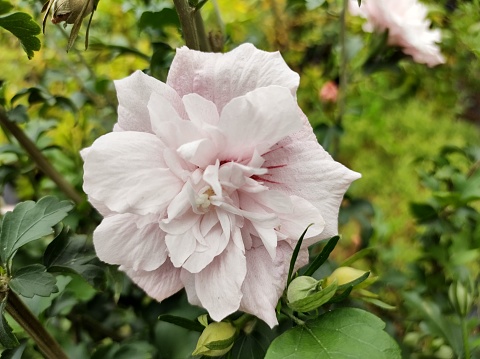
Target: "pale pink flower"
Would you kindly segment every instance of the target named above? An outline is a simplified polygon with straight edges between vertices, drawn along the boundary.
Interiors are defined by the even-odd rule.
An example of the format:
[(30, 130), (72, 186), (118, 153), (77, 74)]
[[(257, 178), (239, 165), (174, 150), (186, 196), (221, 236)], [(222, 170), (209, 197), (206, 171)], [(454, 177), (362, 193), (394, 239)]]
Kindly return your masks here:
[(425, 5), (416, 0), (362, 0), (360, 8), (358, 4), (357, 0), (349, 0), (349, 9), (352, 14), (356, 16), (360, 16), (368, 20), (363, 27), (364, 31), (368, 32), (388, 30), (388, 44), (401, 47), (404, 53), (411, 56), (416, 62), (426, 64), (431, 67), (444, 63), (445, 60), (441, 53), (437, 43), (441, 42), (441, 33), (439, 29), (430, 29), (431, 23), (427, 18), (428, 11)]
[[(295, 94), (299, 81), (298, 75), (289, 69), (279, 54), (260, 51), (250, 44), (245, 44), (226, 54), (201, 53), (184, 47), (177, 50), (166, 84), (139, 72), (115, 83), (119, 100), (118, 121), (113, 132), (103, 136), (82, 152), (84, 160), (84, 189), (93, 204), (105, 218), (94, 233), (94, 243), (99, 259), (117, 265), (150, 296), (161, 301), (185, 287), (190, 303), (204, 307), (217, 322), (237, 310), (254, 314), (272, 326), (277, 324), (275, 306), (284, 289), (292, 250), (308, 224), (315, 223), (308, 233), (307, 245), (336, 234), (339, 205), (347, 188), (359, 175), (333, 160), (318, 143), (306, 118), (296, 103)], [(309, 257), (304, 247), (296, 265), (305, 265)]]
[(332, 81), (327, 81), (322, 87), (319, 92), (319, 98), (321, 101), (326, 103), (331, 102), (336, 102), (338, 98), (338, 91), (339, 93), (338, 87), (336, 83)]

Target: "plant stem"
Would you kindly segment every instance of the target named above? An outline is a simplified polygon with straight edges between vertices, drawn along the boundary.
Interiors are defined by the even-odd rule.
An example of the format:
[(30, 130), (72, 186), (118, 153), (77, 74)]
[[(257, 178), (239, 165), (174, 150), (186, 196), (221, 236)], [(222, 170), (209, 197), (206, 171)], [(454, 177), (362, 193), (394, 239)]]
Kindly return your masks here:
[(9, 120), (4, 109), (0, 105), (0, 126), (5, 130), (12, 134), (36, 164), (38, 168), (54, 182), (57, 184), (58, 188), (77, 204), (84, 202), (82, 197), (62, 176), (51, 164), (36, 146), (25, 134), (17, 124)]
[(464, 317), (461, 317), (460, 320), (461, 320), (462, 334), (463, 339), (464, 355), (463, 357), (466, 358), (471, 358), (471, 354), (469, 342), (469, 338), (468, 334), (467, 325), (466, 321)]
[[(340, 15), (340, 26), (339, 41), (341, 49), (340, 78), (339, 90), (338, 107), (338, 114), (336, 118), (335, 125), (337, 132), (341, 128), (343, 119), (346, 109), (346, 94), (348, 78), (347, 75), (347, 62), (346, 39), (346, 13), (348, 5), (348, 0), (343, 0), (343, 6), (342, 11)], [(338, 154), (339, 148), (339, 135), (335, 134), (333, 142), (332, 156), (335, 158)]]
[(210, 51), (209, 43), (206, 34), (202, 17), (201, 16), (200, 9), (190, 6), (188, 0), (173, 0), (177, 12), (179, 17), (185, 41), (188, 48), (206, 52)]
[(2, 291), (1, 296), (7, 295), (7, 301), (6, 310), (12, 317), (25, 331), (35, 342), (46, 359), (69, 359), (58, 343), (46, 330), (40, 322), (29, 309), (14, 292), (10, 291), (6, 293)]

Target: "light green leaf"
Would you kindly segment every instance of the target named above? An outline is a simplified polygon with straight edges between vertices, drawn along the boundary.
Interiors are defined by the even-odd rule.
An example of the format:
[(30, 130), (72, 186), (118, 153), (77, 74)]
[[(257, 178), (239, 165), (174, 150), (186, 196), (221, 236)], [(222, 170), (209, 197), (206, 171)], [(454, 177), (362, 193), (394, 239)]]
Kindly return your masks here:
[(7, 322), (4, 315), (7, 301), (7, 297), (6, 296), (2, 302), (1, 301), (0, 308), (0, 344), (5, 348), (9, 349), (17, 347), (19, 343), (17, 339), (13, 334), (11, 328)]
[(32, 201), (28, 201), (20, 203), (14, 208), (13, 212), (7, 212), (4, 217), (0, 229), (0, 257), (3, 265), (5, 266), (18, 248), (30, 242), (41, 238), (52, 233), (53, 231), (52, 227), (61, 221), (74, 206), (68, 201), (60, 201), (54, 197), (49, 196), (41, 199), (36, 203)]
[(40, 50), (41, 45), (40, 40), (35, 36), (40, 34), (40, 27), (32, 18), (29, 14), (21, 12), (17, 12), (9, 15), (0, 17), (0, 26), (9, 31), (20, 40), (21, 44), (30, 60), (34, 55), (34, 51)]
[(384, 330), (385, 324), (382, 320), (370, 313), (356, 308), (341, 308), (326, 313), (314, 320), (308, 321), (303, 325), (298, 326), (285, 332), (274, 340), (268, 350), (265, 359), (280, 359), (284, 358), (295, 359), (348, 359), (357, 358), (380, 359), (401, 359), (401, 354), (398, 345)]
[(56, 285), (56, 278), (50, 273), (46, 272), (46, 268), (40, 264), (34, 264), (22, 268), (17, 271), (9, 283), (10, 288), (18, 294), (28, 298), (32, 298), (35, 295), (46, 297), (53, 293), (59, 291)]

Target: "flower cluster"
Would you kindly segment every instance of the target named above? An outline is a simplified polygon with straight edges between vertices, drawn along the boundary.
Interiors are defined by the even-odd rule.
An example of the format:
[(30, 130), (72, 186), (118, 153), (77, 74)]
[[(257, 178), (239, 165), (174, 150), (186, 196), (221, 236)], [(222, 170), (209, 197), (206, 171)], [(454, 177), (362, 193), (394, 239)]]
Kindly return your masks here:
[[(84, 189), (90, 201), (105, 218), (94, 233), (94, 243), (99, 259), (117, 265), (150, 296), (160, 301), (185, 288), (190, 303), (204, 307), (215, 321), (219, 321), (238, 310), (256, 315), (271, 326), (277, 325), (275, 306), (285, 287), (290, 258), (300, 235), (310, 223), (314, 223), (307, 234), (306, 245), (336, 234), (338, 210), (346, 189), (359, 175), (338, 163), (319, 145), (307, 119), (298, 106), (295, 95), (300, 77), (289, 69), (279, 54), (257, 50), (253, 45), (245, 44), (226, 54), (201, 53), (184, 47), (177, 50), (166, 84), (139, 72), (115, 83), (119, 100), (118, 119), (114, 131), (99, 138), (88, 148), (81, 151), (84, 162)], [(299, 256), (297, 266), (307, 264), (308, 254), (305, 246)]]
[(416, 62), (426, 64), (431, 67), (444, 63), (445, 61), (437, 45), (441, 40), (441, 32), (437, 29), (430, 29), (431, 24), (427, 17), (428, 9), (417, 0), (362, 0), (360, 8), (358, 4), (357, 0), (351, 0), (349, 3), (349, 9), (352, 14), (356, 16), (360, 16), (368, 20), (363, 27), (366, 32), (380, 31), (384, 31), (388, 30), (388, 41), (389, 45), (398, 46), (402, 48), (404, 53), (411, 56)]

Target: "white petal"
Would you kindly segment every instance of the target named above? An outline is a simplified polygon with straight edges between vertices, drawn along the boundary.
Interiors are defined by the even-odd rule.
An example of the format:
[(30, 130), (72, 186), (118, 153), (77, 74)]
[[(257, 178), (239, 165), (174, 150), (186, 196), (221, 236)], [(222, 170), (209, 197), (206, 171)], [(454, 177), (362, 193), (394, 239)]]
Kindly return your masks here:
[(227, 103), (234, 98), (241, 96), (257, 88), (277, 85), (288, 88), (294, 95), (299, 83), (299, 76), (288, 67), (279, 52), (271, 53), (256, 49), (252, 44), (243, 44), (227, 54), (207, 53), (191, 50), (185, 47), (178, 49), (168, 75), (167, 83), (179, 93), (182, 97), (187, 94), (196, 93), (216, 104), (219, 113)]
[(96, 140), (90, 149), (84, 163), (84, 191), (94, 200), (102, 203), (114, 212), (120, 213), (129, 212), (137, 214), (162, 213), (175, 195), (181, 190), (183, 183), (166, 168), (162, 157), (163, 145), (154, 135), (140, 132), (127, 131), (129, 132), (114, 132), (103, 136)]
[(186, 116), (181, 99), (174, 89), (152, 77), (149, 76), (140, 71), (137, 71), (128, 77), (114, 82), (116, 89), (119, 103), (118, 112), (118, 125), (122, 130), (127, 131), (152, 132), (149, 113), (147, 108), (147, 104), (152, 94), (156, 94), (160, 95), (169, 101), (175, 109), (185, 117)]
[(272, 328), (278, 324), (275, 308), (280, 297), (285, 289), (291, 255), (293, 251), (288, 244), (280, 242), (276, 252), (278, 253), (273, 261), (264, 247), (253, 248), (246, 251), (247, 269), (247, 274), (242, 287), (243, 296), (240, 307), (241, 310), (254, 315), (266, 322)]
[(219, 111), (214, 103), (202, 97), (196, 93), (191, 93), (186, 95), (182, 98), (188, 117), (197, 127), (202, 128), (207, 127), (204, 125), (210, 125), (217, 126), (219, 119)]
[(175, 267), (181, 267), (184, 263), (187, 258), (193, 253), (197, 245), (197, 243), (194, 237), (190, 231), (186, 231), (188, 232), (178, 235), (174, 235), (166, 234), (165, 239), (166, 245), (168, 249), (170, 259), (172, 263)]
[(233, 100), (226, 104), (220, 116), (219, 127), (225, 135), (227, 145), (220, 155), (219, 160), (236, 160), (251, 159), (256, 149), (260, 155), (265, 153), (277, 142), (302, 128), (302, 121), (294, 98), (286, 88), (277, 86), (271, 86), (264, 88), (259, 88)]
[(241, 251), (232, 242), (222, 254), (214, 259), (214, 261), (206, 268), (196, 275), (195, 280), (195, 287), (198, 298), (213, 320), (220, 321), (230, 314), (238, 310), (242, 296), (241, 288), (247, 271), (245, 257)]
[(165, 263), (159, 268), (153, 271), (134, 270), (129, 268), (122, 268), (131, 279), (151, 297), (160, 302), (165, 299), (171, 296), (183, 288), (183, 284), (180, 278), (180, 269), (174, 267), (168, 259), (167, 259)]
[(181, 145), (177, 150), (178, 154), (184, 159), (189, 162), (201, 168), (205, 168), (205, 167), (214, 163), (217, 156), (217, 149), (215, 145), (211, 140), (207, 138), (197, 140)]

